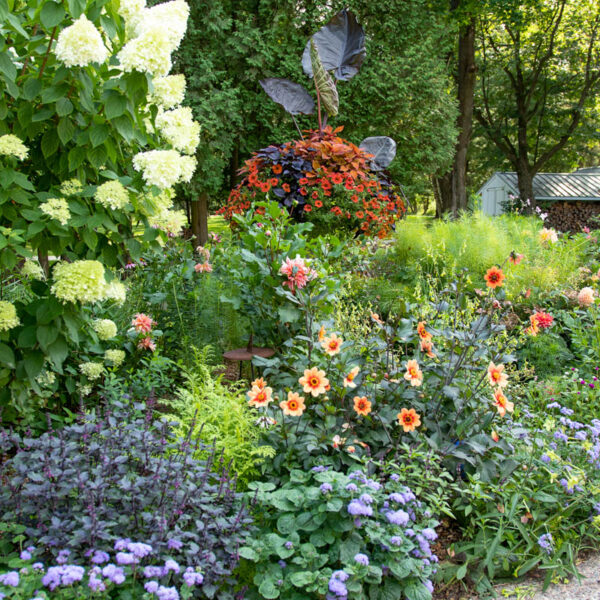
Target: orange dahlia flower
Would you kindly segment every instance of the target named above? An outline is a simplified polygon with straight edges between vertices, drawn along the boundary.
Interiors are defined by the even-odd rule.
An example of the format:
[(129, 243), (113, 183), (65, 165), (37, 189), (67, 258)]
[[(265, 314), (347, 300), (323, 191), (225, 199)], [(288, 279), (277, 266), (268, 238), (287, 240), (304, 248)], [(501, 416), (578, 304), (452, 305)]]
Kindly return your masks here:
[(508, 378), (507, 374), (503, 372), (504, 370), (504, 364), (496, 365), (492, 362), (489, 363), (487, 374), (488, 380), (491, 386), (498, 386), (502, 388), (507, 386), (508, 382)]
[(427, 357), (433, 358), (437, 355), (433, 352), (433, 344), (430, 339), (422, 339), (420, 343), (420, 351), (426, 353)]
[(357, 414), (361, 416), (367, 416), (371, 411), (371, 403), (366, 396), (358, 397), (360, 396), (354, 396), (354, 409)]
[(273, 400), (272, 395), (272, 388), (267, 386), (262, 388), (257, 387), (253, 387), (247, 394), (249, 398), (248, 404), (257, 408), (262, 407), (266, 407)]
[(486, 273), (484, 277), (487, 286), (492, 289), (502, 286), (505, 276), (503, 270), (493, 265)]
[(417, 360), (408, 360), (406, 367), (406, 372), (404, 375), (405, 380), (409, 381), (413, 387), (420, 386), (423, 380), (423, 374), (419, 367)]
[(507, 399), (499, 388), (494, 393), (494, 400), (493, 404), (497, 407), (498, 412), (501, 417), (504, 417), (507, 411), (512, 413), (514, 408), (514, 404)]
[(418, 323), (417, 328), (417, 332), (421, 340), (428, 340), (432, 339), (432, 334), (426, 331), (425, 324), (427, 323), (424, 321), (422, 321)]
[(343, 340), (340, 336), (339, 338), (335, 333), (328, 337), (327, 337), (322, 340), (321, 345), (326, 354), (333, 356), (339, 353), (343, 342)]
[(305, 393), (309, 393), (314, 397), (315, 397), (326, 392), (329, 385), (329, 381), (326, 377), (324, 371), (320, 370), (316, 367), (304, 370), (304, 375), (299, 380), (300, 385), (302, 385)]
[(413, 409), (402, 408), (400, 414), (399, 412), (397, 416), (399, 425), (403, 427), (404, 432), (409, 432), (414, 431), (417, 427), (421, 425), (420, 415)]
[(284, 415), (289, 416), (301, 416), (303, 413), (306, 407), (304, 402), (304, 398), (297, 393), (289, 391), (288, 394), (288, 400), (280, 402), (280, 407), (283, 411)]
[(360, 368), (359, 366), (355, 366), (346, 376), (343, 381), (343, 386), (346, 387), (351, 388), (355, 388), (356, 384), (354, 383), (354, 379), (355, 379), (359, 372)]

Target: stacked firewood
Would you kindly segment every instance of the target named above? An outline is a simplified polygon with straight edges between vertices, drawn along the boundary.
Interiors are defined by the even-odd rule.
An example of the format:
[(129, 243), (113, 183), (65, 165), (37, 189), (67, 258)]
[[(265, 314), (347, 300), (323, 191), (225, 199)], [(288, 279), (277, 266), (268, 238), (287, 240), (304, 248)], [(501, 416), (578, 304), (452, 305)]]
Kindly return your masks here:
[(587, 201), (568, 202), (554, 202), (544, 207), (544, 211), (548, 214), (545, 225), (560, 231), (578, 232), (585, 228), (594, 229), (600, 228), (600, 202)]

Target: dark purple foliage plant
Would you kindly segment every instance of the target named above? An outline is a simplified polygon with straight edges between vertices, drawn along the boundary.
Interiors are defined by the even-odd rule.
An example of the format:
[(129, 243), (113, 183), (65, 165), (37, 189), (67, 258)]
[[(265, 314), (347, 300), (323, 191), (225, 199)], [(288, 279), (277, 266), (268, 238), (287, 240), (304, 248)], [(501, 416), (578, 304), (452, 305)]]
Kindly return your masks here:
[(81, 416), (78, 422), (56, 431), (51, 430), (37, 439), (22, 437), (4, 430), (0, 431), (0, 452), (12, 457), (0, 466), (0, 520), (25, 525), (27, 540), (38, 548), (37, 558), (53, 561), (61, 549), (69, 549), (72, 558), (83, 560), (95, 551), (112, 551), (116, 542), (125, 538), (144, 541), (154, 547), (154, 556), (172, 559), (199, 569), (204, 575), (203, 593), (212, 598), (224, 582), (231, 584), (231, 574), (238, 561), (238, 548), (243, 545), (251, 530), (251, 520), (222, 459), (214, 451), (202, 454), (208, 459), (198, 461), (200, 442), (191, 438), (177, 439), (169, 422), (156, 419), (151, 410), (140, 404), (132, 406), (114, 402), (93, 412)]

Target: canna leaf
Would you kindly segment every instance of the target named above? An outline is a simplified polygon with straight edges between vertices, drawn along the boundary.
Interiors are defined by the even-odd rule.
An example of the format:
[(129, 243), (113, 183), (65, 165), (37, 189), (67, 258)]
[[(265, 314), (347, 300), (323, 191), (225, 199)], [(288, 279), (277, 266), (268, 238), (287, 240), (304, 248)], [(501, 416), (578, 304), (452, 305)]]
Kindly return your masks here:
[(331, 76), (325, 69), (321, 61), (317, 47), (312, 38), (310, 41), (310, 55), (315, 86), (320, 96), (323, 106), (330, 117), (337, 116), (339, 107), (339, 99), (336, 86)]

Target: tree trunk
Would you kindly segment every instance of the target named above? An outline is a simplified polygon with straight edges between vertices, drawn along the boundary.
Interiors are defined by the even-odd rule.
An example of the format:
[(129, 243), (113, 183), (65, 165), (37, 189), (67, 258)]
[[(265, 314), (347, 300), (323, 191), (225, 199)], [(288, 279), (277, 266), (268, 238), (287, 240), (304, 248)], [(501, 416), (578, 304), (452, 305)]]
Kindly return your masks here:
[(522, 202), (530, 201), (527, 212), (531, 212), (535, 207), (535, 200), (533, 192), (533, 180), (534, 174), (526, 161), (520, 161), (517, 170), (519, 193), (520, 198)]
[(467, 208), (468, 201), (466, 180), (467, 174), (467, 155), (472, 133), (473, 110), (474, 104), (474, 93), (476, 77), (475, 52), (475, 19), (473, 18), (460, 31), (458, 55), (459, 60), (458, 69), (458, 89), (459, 111), (457, 122), (459, 133), (455, 151), (455, 155), (452, 174), (452, 211), (455, 218), (459, 210), (463, 210)]
[(237, 185), (239, 165), (239, 139), (235, 142), (232, 155), (230, 159), (229, 172), (229, 180), (230, 178), (229, 186), (231, 190)]
[(191, 221), (192, 233), (194, 237), (192, 241), (194, 248), (199, 245), (204, 246), (208, 240), (208, 195), (206, 192), (202, 192), (197, 200), (191, 202)]
[(467, 155), (472, 133), (475, 82), (476, 82), (475, 47), (475, 20), (473, 17), (467, 24), (461, 27), (458, 43), (458, 64), (455, 78), (456, 82), (459, 113), (457, 119), (458, 138), (456, 143), (452, 168), (449, 172), (437, 179), (438, 192), (436, 196), (436, 216), (440, 217), (444, 213), (452, 213), (453, 217), (457, 217), (460, 210), (466, 209), (468, 203), (466, 179), (467, 175)]

